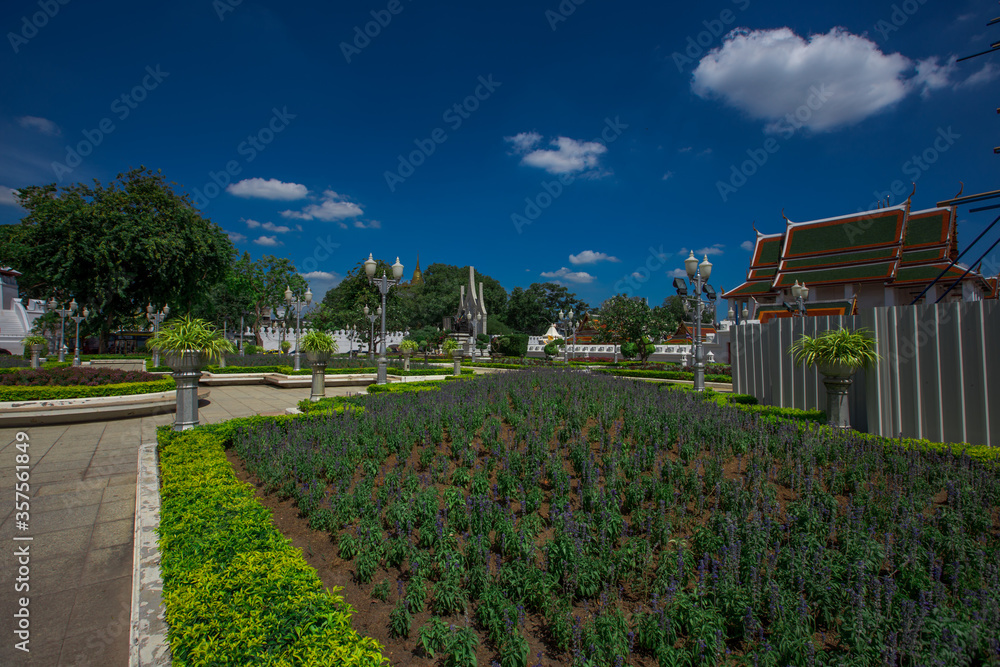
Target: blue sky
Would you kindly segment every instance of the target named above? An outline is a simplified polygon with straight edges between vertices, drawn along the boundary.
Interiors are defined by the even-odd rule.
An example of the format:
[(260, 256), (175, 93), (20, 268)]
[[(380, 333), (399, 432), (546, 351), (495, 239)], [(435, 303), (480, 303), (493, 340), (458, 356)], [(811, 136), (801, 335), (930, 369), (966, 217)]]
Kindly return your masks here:
[[(382, 0), (333, 3), (203, 0), (154, 6), (146, 3), (18, 0), (3, 3), (0, 91), (0, 223), (15, 223), (24, 212), (13, 203), (9, 189), (52, 182), (108, 181), (130, 166), (158, 168), (195, 198), (204, 215), (228, 231), (241, 251), (290, 257), (320, 294), (371, 252), (390, 261), (399, 255), (408, 277), (416, 261), (475, 266), (510, 288), (547, 280), (559, 280), (594, 305), (623, 290), (656, 303), (672, 293), (670, 273), (682, 267), (687, 248), (711, 253), (714, 286), (730, 290), (745, 278), (753, 223), (765, 234), (782, 231), (781, 211), (797, 222), (872, 208), (878, 196), (904, 200), (916, 180), (915, 208), (927, 208), (965, 187), (965, 194), (996, 189), (1000, 127), (996, 94), (1000, 63), (991, 55), (956, 64), (953, 58), (984, 50), (1000, 31), (984, 24), (998, 12), (994, 2), (767, 3), (751, 0), (675, 4), (582, 0), (488, 3)], [(959, 239), (969, 243), (993, 217), (961, 210)]]

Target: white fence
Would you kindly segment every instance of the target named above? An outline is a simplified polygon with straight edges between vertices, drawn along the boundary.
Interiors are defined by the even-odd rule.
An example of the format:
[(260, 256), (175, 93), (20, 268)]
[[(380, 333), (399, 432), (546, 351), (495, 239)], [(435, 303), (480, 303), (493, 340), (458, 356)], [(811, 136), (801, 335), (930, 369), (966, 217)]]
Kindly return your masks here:
[[(346, 329), (329, 332), (338, 346), (338, 351), (342, 353), (353, 351), (367, 351), (366, 341), (368, 336), (368, 331), (363, 334), (359, 330), (354, 337), (353, 342)], [(279, 350), (282, 338), (281, 332), (279, 328), (261, 327), (261, 336), (264, 349), (269, 350)], [(387, 332), (387, 346), (399, 344), (409, 332), (395, 331), (397, 332)], [(254, 333), (248, 328), (243, 337), (244, 344), (255, 344)], [(293, 329), (285, 332), (284, 340), (290, 342), (294, 351), (295, 344), (295, 333)], [(239, 332), (229, 335), (234, 338), (239, 340)], [(303, 328), (301, 335), (305, 335), (309, 329)], [(376, 352), (378, 343), (377, 338), (378, 331), (376, 331)]]
[(858, 430), (893, 437), (918, 437), (935, 441), (1000, 446), (1000, 352), (989, 343), (1000, 335), (1000, 305), (995, 301), (880, 308), (862, 311), (858, 316), (778, 319), (763, 325), (747, 324), (734, 327), (732, 344), (734, 391), (755, 395), (761, 403), (785, 407), (825, 409), (826, 391), (816, 369), (793, 365), (786, 348), (803, 333), (813, 336), (842, 326), (872, 330), (881, 360), (867, 373), (858, 373), (850, 394), (852, 426)]

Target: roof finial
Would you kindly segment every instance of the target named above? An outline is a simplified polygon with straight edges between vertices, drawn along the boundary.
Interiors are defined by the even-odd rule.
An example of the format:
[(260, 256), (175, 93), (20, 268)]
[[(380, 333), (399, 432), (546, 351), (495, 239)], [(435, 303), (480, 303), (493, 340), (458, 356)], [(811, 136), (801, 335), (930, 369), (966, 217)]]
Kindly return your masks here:
[(908, 207), (911, 201), (911, 200), (915, 193), (916, 189), (916, 187), (915, 182), (911, 182), (912, 186), (912, 190), (906, 201)]
[(964, 182), (960, 181), (960, 187), (961, 185), (959, 192), (956, 194), (954, 198), (957, 198), (961, 196), (964, 190)]
[(784, 212), (784, 208), (783, 206), (781, 213), (782, 217), (785, 219), (787, 223), (792, 224), (792, 220), (791, 222), (787, 217)]
[(755, 226), (755, 219), (752, 223), (752, 227), (755, 232), (758, 236), (762, 234), (757, 229)]

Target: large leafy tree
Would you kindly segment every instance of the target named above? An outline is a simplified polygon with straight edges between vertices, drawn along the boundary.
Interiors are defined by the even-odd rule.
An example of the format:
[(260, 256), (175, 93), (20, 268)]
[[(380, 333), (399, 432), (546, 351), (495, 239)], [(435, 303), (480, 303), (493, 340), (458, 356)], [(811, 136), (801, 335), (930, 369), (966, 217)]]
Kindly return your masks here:
[(260, 330), (264, 321), (269, 318), (273, 322), (279, 321), (278, 312), (281, 308), (284, 316), (283, 326), (285, 330), (296, 323), (294, 309), (287, 307), (284, 298), (286, 287), (291, 288), (292, 292), (301, 298), (308, 288), (307, 282), (297, 271), (290, 259), (266, 255), (257, 260), (252, 260), (247, 252), (233, 267), (233, 286), (249, 306), (250, 325), (258, 345), (263, 343)]
[(161, 174), (141, 167), (119, 175), (112, 183), (76, 184), (59, 189), (55, 183), (18, 189), (17, 200), (28, 212), (21, 222), (4, 230), (4, 242), (0, 244), (0, 264), (12, 266), (23, 274), (18, 282), (23, 296), (38, 298), (56, 297), (59, 301), (75, 300), (95, 313), (103, 350), (109, 333), (141, 317), (147, 303), (171, 305), (175, 312), (188, 312), (208, 297), (211, 287), (223, 278), (235, 250), (223, 230), (200, 215), (186, 195), (175, 192)]
[(623, 346), (630, 343), (636, 345), (643, 360), (649, 357), (647, 346), (654, 334), (651, 309), (645, 299), (619, 294), (608, 299), (601, 306), (595, 327), (597, 331), (597, 343), (610, 343)]
[(565, 287), (556, 283), (533, 283), (526, 290), (519, 287), (514, 288), (508, 301), (506, 322), (515, 331), (532, 335), (542, 334), (550, 324), (557, 320), (559, 312), (569, 313), (571, 310), (580, 316), (589, 309), (588, 305)]
[[(445, 317), (457, 315), (461, 286), (469, 287), (469, 266), (461, 267), (438, 263), (430, 265), (424, 273), (424, 284), (415, 288), (410, 323), (412, 328), (428, 326), (440, 327)], [(488, 319), (487, 329), (492, 332), (491, 322), (505, 320), (508, 300), (507, 292), (497, 280), (477, 271), (475, 275), (475, 286), (478, 299), (478, 283), (483, 282), (483, 292)]]

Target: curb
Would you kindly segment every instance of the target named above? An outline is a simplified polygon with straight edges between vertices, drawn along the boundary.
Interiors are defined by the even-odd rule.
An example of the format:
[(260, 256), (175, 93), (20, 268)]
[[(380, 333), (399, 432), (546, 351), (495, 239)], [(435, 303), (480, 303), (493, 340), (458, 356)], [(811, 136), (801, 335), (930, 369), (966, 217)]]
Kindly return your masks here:
[(129, 650), (129, 667), (159, 667), (171, 664), (164, 607), (162, 597), (162, 581), (157, 536), (160, 507), (158, 469), (156, 442), (141, 444), (139, 448), (136, 500)]

